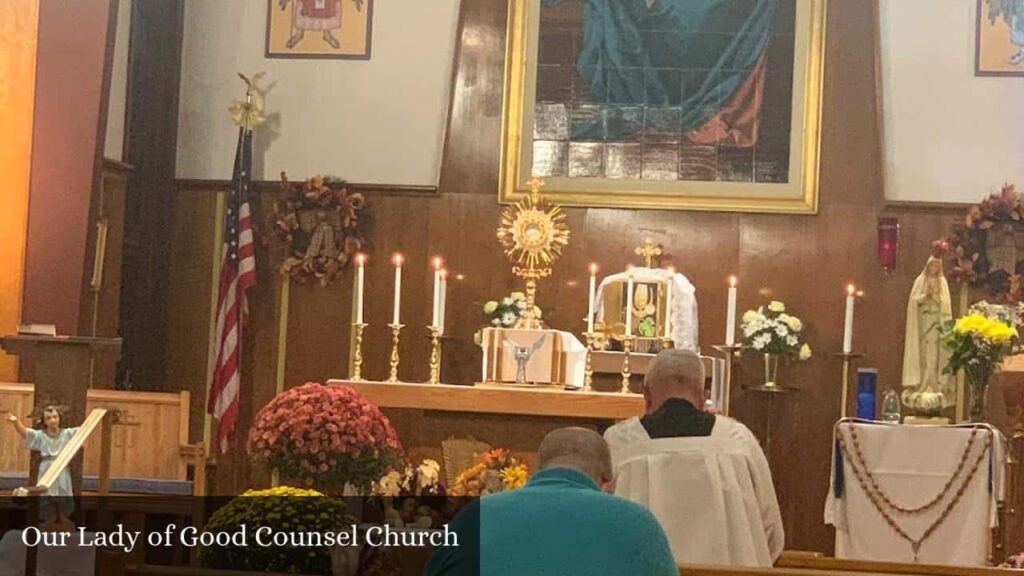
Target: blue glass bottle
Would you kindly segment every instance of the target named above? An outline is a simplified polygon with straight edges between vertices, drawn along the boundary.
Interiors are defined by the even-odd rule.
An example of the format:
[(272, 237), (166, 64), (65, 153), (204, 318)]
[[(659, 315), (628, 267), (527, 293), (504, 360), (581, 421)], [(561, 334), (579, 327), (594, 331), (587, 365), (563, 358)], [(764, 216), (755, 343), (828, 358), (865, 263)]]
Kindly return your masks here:
[(857, 375), (858, 388), (857, 397), (857, 417), (869, 420), (875, 420), (876, 416), (876, 390), (878, 373), (876, 368), (859, 368)]

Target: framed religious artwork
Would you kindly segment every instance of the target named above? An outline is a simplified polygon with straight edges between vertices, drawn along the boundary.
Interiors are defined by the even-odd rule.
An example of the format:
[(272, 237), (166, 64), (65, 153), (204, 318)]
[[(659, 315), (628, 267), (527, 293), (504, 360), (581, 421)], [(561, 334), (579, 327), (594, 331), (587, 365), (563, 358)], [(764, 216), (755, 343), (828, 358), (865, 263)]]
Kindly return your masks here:
[(373, 5), (374, 0), (267, 0), (266, 58), (325, 59), (359, 59), (366, 60), (370, 58)]
[(977, 9), (975, 43), (975, 76), (1024, 76), (1024, 0), (977, 0)]
[(499, 200), (510, 203), (528, 192), (531, 177), (544, 178), (546, 197), (563, 205), (788, 213), (817, 212), (820, 121), (826, 0), (510, 0)]

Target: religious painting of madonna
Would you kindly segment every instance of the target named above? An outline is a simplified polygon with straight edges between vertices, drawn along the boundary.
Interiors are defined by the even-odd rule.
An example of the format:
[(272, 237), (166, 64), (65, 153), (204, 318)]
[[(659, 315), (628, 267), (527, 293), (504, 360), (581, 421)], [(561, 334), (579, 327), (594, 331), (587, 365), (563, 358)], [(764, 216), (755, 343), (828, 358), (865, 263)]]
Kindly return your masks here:
[(266, 43), (266, 58), (301, 58), (370, 59), (373, 0), (268, 0)]
[(564, 205), (815, 214), (817, 207), (819, 128), (826, 0), (510, 0), (506, 65), (505, 102), (499, 200), (509, 203), (528, 190), (532, 176), (545, 179), (545, 196)]

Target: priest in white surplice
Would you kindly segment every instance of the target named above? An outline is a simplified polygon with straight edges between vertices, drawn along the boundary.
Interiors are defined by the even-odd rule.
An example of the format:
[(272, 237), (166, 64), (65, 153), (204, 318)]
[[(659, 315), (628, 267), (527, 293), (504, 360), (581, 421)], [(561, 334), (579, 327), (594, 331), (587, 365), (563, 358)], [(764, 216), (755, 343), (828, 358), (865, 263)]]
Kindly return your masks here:
[(645, 416), (631, 418), (609, 428), (605, 433), (611, 452), (616, 475), (616, 494), (648, 507), (663, 525), (678, 563), (747, 566), (771, 566), (784, 549), (784, 531), (768, 463), (756, 439), (747, 427), (733, 419), (701, 411), (696, 407), (704, 405), (704, 368), (699, 356), (690, 350), (663, 350), (650, 364), (644, 382)]

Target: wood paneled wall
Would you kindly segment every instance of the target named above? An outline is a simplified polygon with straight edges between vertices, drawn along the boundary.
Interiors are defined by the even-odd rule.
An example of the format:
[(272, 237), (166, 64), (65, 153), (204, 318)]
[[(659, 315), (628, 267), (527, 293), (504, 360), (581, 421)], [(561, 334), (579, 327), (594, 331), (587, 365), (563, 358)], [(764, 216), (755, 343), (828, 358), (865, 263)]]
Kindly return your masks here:
[[(828, 15), (821, 167), (821, 210), (816, 216), (767, 215), (601, 209), (568, 209), (572, 242), (550, 278), (540, 282), (538, 301), (552, 326), (578, 332), (583, 328), (587, 263), (595, 259), (609, 272), (636, 261), (633, 249), (646, 235), (665, 245), (675, 266), (695, 283), (700, 312), (700, 341), (705, 350), (724, 339), (727, 275), (740, 276), (740, 309), (757, 306), (770, 298), (784, 300), (804, 321), (814, 358), (781, 368), (784, 383), (801, 391), (778, 399), (774, 411), (771, 459), (790, 549), (832, 550), (833, 534), (821, 521), (828, 484), (832, 426), (839, 414), (841, 364), (834, 355), (841, 348), (845, 285), (853, 281), (866, 292), (856, 311), (854, 349), (867, 355), (859, 365), (879, 368), (881, 390), (899, 385), (907, 294), (929, 253), (931, 241), (947, 233), (961, 211), (955, 207), (888, 206), (883, 199), (875, 82), (873, 3), (860, 0), (831, 0)], [(470, 383), (478, 379), (481, 355), (471, 338), (484, 321), (479, 305), (519, 287), (493, 235), (501, 207), (496, 203), (505, 17), (505, 0), (463, 0), (451, 112), (439, 196), (376, 189), (367, 193), (374, 220), (369, 242), (364, 376), (375, 380), (386, 377), (391, 280), (388, 254), (397, 250), (407, 254), (403, 304), (402, 379), (412, 382), (427, 379), (428, 346), (424, 335), (431, 299), (428, 257), (441, 253), (461, 280), (453, 280), (449, 292), (449, 331), (442, 376), (446, 382)], [(251, 333), (244, 372), (241, 429), (246, 430), (254, 412), (274, 395), (278, 370), (280, 330), (286, 330), (283, 372), (285, 386), (346, 375), (351, 299), (350, 271), (333, 286), (289, 285), (286, 318), (281, 322), (280, 244), (265, 236), (258, 252), (259, 282), (251, 295)], [(175, 199), (172, 261), (169, 268), (166, 390), (188, 389), (193, 391), (193, 441), (199, 433), (205, 389), (217, 187), (213, 185), (183, 183)], [(219, 459), (213, 491), (225, 495), (269, 480), (238, 450)], [(876, 222), (882, 213), (899, 217), (901, 232), (898, 268), (893, 274), (885, 274), (876, 261)], [(733, 401), (735, 415), (762, 436), (765, 426), (765, 397), (736, 388)], [(264, 184), (258, 208), (266, 232), (275, 187)], [(757, 360), (744, 360), (738, 383), (755, 383), (759, 376)], [(501, 437), (481, 439), (500, 447)], [(283, 119), (302, 111), (281, 110)]]

